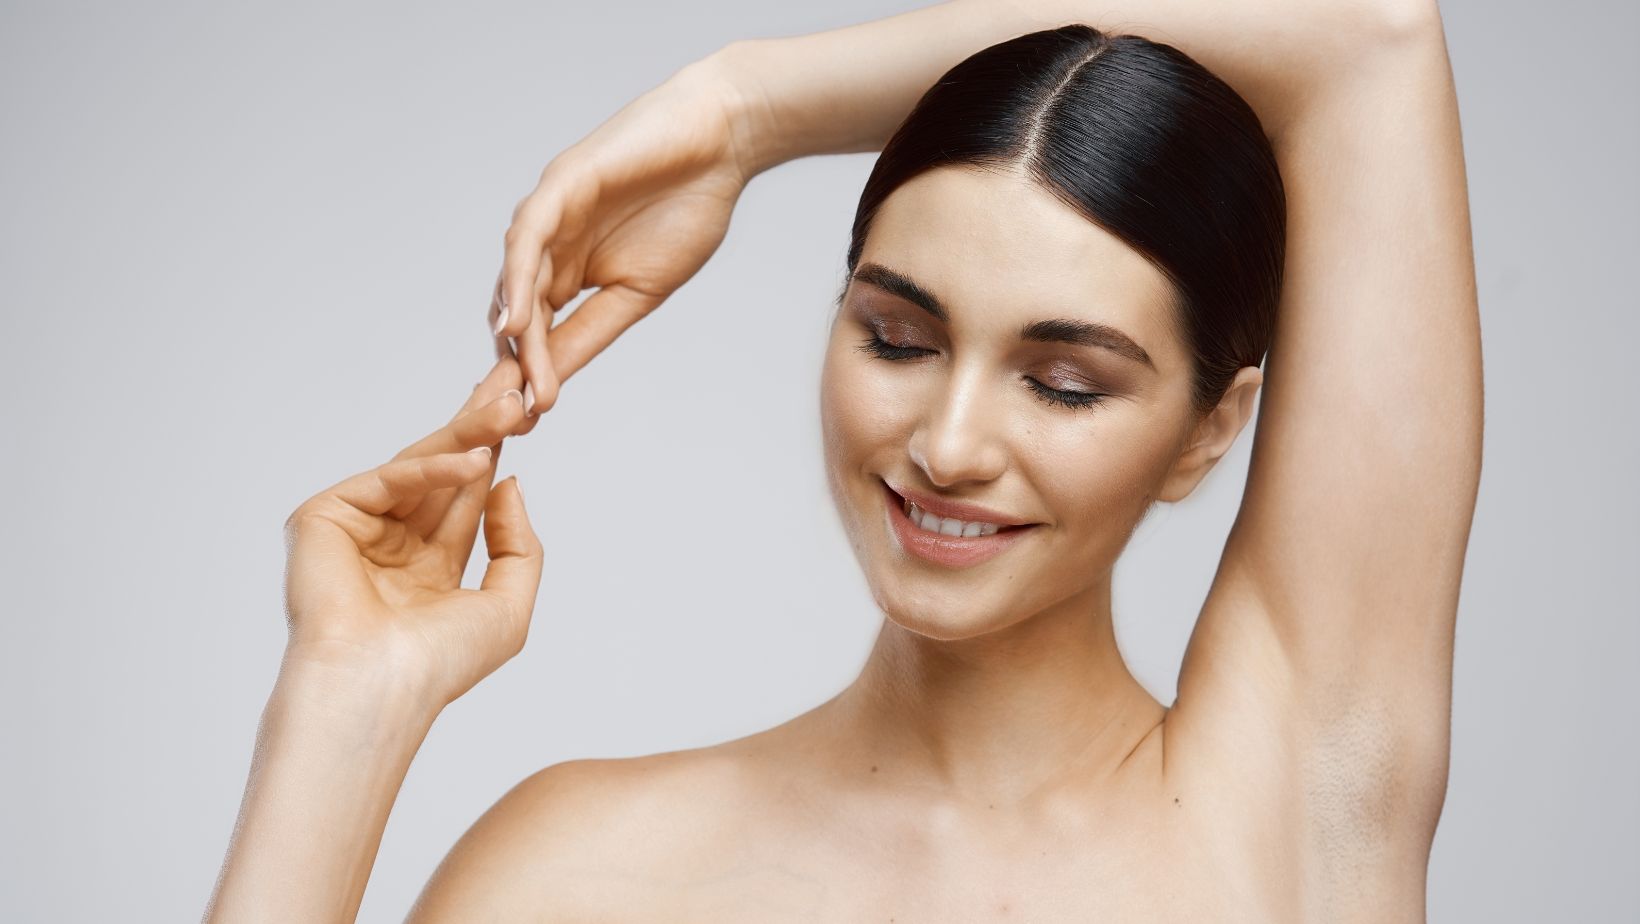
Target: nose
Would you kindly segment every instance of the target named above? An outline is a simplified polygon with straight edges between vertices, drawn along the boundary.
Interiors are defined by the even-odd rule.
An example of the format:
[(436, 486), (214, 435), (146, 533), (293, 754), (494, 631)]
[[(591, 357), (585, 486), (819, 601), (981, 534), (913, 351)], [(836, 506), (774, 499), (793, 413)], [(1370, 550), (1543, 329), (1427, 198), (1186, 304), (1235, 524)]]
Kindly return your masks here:
[(908, 449), (912, 461), (922, 469), (931, 484), (945, 488), (968, 481), (988, 481), (999, 477), (1006, 470), (1007, 458), (1004, 440), (1007, 422), (1003, 408), (997, 400), (995, 385), (984, 377), (984, 371), (975, 365), (965, 369), (957, 367), (945, 381), (943, 390), (932, 397), (928, 411), (910, 439)]

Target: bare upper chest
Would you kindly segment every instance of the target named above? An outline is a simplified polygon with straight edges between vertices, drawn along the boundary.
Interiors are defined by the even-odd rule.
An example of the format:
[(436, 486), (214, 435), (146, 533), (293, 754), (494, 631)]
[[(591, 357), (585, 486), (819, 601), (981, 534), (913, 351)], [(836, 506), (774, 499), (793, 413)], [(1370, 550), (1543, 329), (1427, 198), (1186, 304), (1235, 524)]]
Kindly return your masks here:
[(1227, 868), (1184, 843), (1170, 850), (1154, 839), (1120, 856), (1046, 839), (1012, 851), (993, 845), (974, 851), (949, 848), (933, 853), (895, 855), (885, 850), (830, 850), (816, 843), (798, 851), (774, 847), (683, 874), (650, 891), (642, 906), (657, 920), (858, 922), (863, 921), (928, 922), (977, 921), (1085, 922), (1091, 920), (1193, 921), (1277, 920), (1252, 886), (1257, 870)]
[(765, 802), (747, 799), (718, 815), (695, 815), (687, 825), (660, 821), (650, 837), (634, 839), (631, 850), (599, 871), (584, 869), (576, 887), (589, 897), (584, 907), (597, 920), (713, 921), (899, 922), (1144, 920), (1149, 921), (1267, 921), (1285, 919), (1277, 871), (1263, 866), (1259, 851), (1226, 850), (1214, 826), (1221, 821), (1164, 797), (1113, 806), (1065, 803), (1030, 812), (990, 811), (980, 806), (930, 809), (912, 799)]

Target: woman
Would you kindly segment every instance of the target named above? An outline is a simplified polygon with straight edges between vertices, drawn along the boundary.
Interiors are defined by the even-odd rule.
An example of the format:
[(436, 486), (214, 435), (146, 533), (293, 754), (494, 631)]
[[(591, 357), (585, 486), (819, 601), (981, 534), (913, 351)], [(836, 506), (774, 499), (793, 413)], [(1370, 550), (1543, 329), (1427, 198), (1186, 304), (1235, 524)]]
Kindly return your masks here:
[[(828, 702), (771, 730), (711, 747), (623, 760), (576, 760), (544, 769), (508, 792), (455, 846), (412, 911), (411, 920), (1421, 920), (1428, 852), (1445, 791), (1453, 620), (1480, 465), (1479, 336), (1456, 105), (1437, 10), (1429, 3), (1153, 2), (1107, 12), (1130, 37), (1095, 32), (1071, 4), (958, 2), (833, 32), (732, 45), (648, 93), (553, 162), (515, 214), (491, 315), (502, 356), (454, 421), (386, 463), (306, 502), (292, 517), (287, 659), (266, 712), (241, 818), (208, 917), (346, 921), (355, 914), (402, 775), (434, 716), (521, 647), (543, 562), (515, 482), (489, 488), (501, 440), (530, 429), (570, 375), (695, 272), (721, 241), (738, 192), (754, 174), (802, 154), (884, 148), (862, 198), (822, 377), (822, 419), (830, 490), (885, 623), (861, 677)], [(1152, 700), (1125, 669), (1111, 633), (1110, 572), (1151, 503), (1184, 498), (1240, 434), (1265, 386), (1246, 493), (1168, 708)], [(482, 512), (492, 564), (478, 592), (457, 587)], [(555, 327), (551, 314), (588, 286), (602, 287)]]

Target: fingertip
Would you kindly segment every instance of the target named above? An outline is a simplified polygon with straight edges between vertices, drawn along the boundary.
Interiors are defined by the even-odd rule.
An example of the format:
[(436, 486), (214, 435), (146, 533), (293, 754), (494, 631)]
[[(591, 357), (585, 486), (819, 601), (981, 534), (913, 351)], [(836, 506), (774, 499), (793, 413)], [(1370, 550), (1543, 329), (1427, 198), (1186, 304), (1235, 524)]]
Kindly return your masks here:
[(497, 336), (514, 337), (527, 328), (532, 316), (531, 298), (520, 298), (517, 293), (521, 291), (528, 292), (528, 287), (515, 281), (509, 285), (504, 285), (499, 295), (498, 317), (492, 332)]
[(519, 421), (511, 435), (516, 437), (526, 435), (532, 431), (541, 418), (538, 416), (533, 416), (526, 413)]
[(463, 454), (477, 461), (474, 472), (469, 479), (475, 479), (481, 476), (494, 462), (494, 452), (492, 447), (485, 445), (468, 450)]
[(504, 505), (514, 506), (527, 524), (527, 514), (520, 480), (515, 473), (504, 479), (495, 486)]
[(509, 389), (492, 402), (492, 406), (500, 409), (501, 413), (509, 417), (515, 404), (522, 414), (527, 398), (517, 387)]
[(493, 558), (504, 555), (528, 556), (539, 544), (526, 507), (520, 482), (515, 474), (493, 486), (486, 504), (487, 540), (492, 546)]
[(540, 542), (529, 515), (520, 479), (514, 474), (510, 479), (512, 483), (511, 490), (512, 498), (511, 502), (516, 510), (519, 531), (526, 537), (525, 548), (535, 553), (541, 552)]
[(551, 409), (556, 402), (560, 389), (560, 383), (552, 356), (547, 344), (543, 343), (536, 353), (538, 357), (534, 379), (535, 411), (537, 415)]
[(555, 404), (560, 390), (557, 380), (549, 374), (543, 374), (540, 380), (544, 383), (542, 388), (537, 390), (534, 408), (534, 415), (537, 416), (550, 410)]

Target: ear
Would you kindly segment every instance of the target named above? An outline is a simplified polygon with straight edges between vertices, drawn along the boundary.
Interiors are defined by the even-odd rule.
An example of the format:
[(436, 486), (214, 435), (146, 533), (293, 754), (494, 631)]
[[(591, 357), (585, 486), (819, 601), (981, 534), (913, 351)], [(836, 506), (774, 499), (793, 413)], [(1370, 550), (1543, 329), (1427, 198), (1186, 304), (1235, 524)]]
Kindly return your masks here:
[(1216, 407), (1198, 422), (1167, 476), (1156, 500), (1176, 502), (1189, 495), (1233, 443), (1253, 413), (1255, 396), (1262, 382), (1262, 372), (1258, 367), (1244, 366), (1239, 370)]

